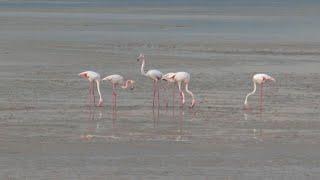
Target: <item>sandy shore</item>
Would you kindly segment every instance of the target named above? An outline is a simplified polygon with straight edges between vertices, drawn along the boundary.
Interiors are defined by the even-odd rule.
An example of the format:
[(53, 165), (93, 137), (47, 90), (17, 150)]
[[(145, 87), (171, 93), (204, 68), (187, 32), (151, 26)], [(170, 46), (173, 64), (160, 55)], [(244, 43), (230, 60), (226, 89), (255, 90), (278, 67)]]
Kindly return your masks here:
[[(137, 9), (115, 8), (88, 9), (82, 8), (67, 10), (51, 9), (47, 11), (37, 9), (7, 8), (0, 12), (0, 161), (0, 179), (185, 179), (236, 179), (251, 180), (260, 179), (303, 180), (320, 179), (320, 123), (319, 119), (320, 79), (320, 48), (318, 38), (299, 37), (288, 34), (272, 35), (272, 32), (281, 32), (278, 28), (266, 30), (270, 38), (264, 37), (259, 30), (245, 33), (247, 29), (239, 25), (238, 30), (219, 29), (216, 25), (230, 22), (242, 24), (253, 16), (245, 14), (236, 20), (237, 14), (212, 14), (208, 16), (205, 10), (193, 12), (186, 8), (176, 12), (155, 7), (154, 14), (150, 10), (143, 13)], [(201, 102), (193, 110), (173, 108), (170, 99), (169, 108), (152, 111), (152, 82), (139, 74), (140, 64), (135, 60), (139, 52), (145, 52), (147, 59), (147, 68), (155, 68), (164, 72), (179, 71), (189, 71), (192, 77), (190, 88)], [(87, 108), (86, 103), (88, 83), (76, 75), (80, 72), (88, 69), (95, 70), (104, 76), (117, 73), (136, 80), (137, 84), (135, 91), (120, 90), (117, 118), (112, 117), (111, 102), (111, 85), (102, 84), (105, 108)], [(265, 109), (261, 114), (258, 110), (258, 94), (249, 98), (253, 108), (252, 112), (246, 113), (242, 110), (244, 97), (252, 88), (250, 78), (254, 72), (268, 72), (277, 79), (277, 84), (266, 86)], [(268, 25), (275, 26), (286, 21), (291, 13), (283, 15), (275, 14), (278, 18)], [(255, 18), (254, 22), (268, 22), (273, 18), (269, 15)], [(166, 92), (161, 91), (162, 97), (172, 98)], [(306, 18), (302, 17), (298, 23), (305, 22)], [(315, 31), (311, 25), (309, 32)], [(188, 95), (186, 103), (191, 103)]]

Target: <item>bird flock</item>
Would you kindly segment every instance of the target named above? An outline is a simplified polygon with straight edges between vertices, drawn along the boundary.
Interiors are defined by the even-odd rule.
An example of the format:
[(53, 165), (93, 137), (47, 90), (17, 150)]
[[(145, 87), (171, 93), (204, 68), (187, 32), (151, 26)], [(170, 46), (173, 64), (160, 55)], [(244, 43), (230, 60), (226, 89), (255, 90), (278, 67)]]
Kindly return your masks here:
[[(169, 84), (173, 84), (173, 104), (174, 106), (175, 91), (176, 89), (175, 84), (177, 84), (180, 95), (180, 107), (183, 107), (185, 103), (185, 94), (183, 91), (183, 84), (185, 91), (192, 97), (190, 108), (192, 108), (195, 106), (196, 102), (194, 94), (189, 90), (190, 76), (189, 72), (171, 72), (164, 74), (160, 71), (156, 69), (145, 70), (146, 59), (144, 54), (140, 53), (136, 60), (141, 63), (141, 67), (140, 71), (142, 75), (147, 77), (153, 81), (153, 107), (154, 109), (156, 102), (159, 109), (160, 104), (159, 81), (163, 80), (168, 82)], [(129, 88), (133, 91), (135, 82), (134, 80), (125, 80), (123, 76), (116, 74), (110, 75), (102, 79), (99, 73), (92, 71), (85, 71), (80, 73), (79, 72), (79, 76), (88, 80), (89, 82), (89, 94), (88, 98), (89, 104), (96, 104), (95, 100), (94, 89), (95, 84), (99, 97), (99, 101), (96, 106), (103, 106), (103, 99), (101, 93), (100, 87), (101, 81), (106, 81), (111, 83), (113, 91), (112, 96), (113, 107), (116, 107), (117, 101), (117, 96), (116, 89), (118, 85), (123, 89), (127, 89)], [(244, 109), (250, 109), (248, 102), (248, 98), (256, 92), (257, 88), (257, 84), (260, 85), (260, 110), (262, 110), (263, 98), (263, 86), (267, 81), (275, 82), (275, 79), (269, 75), (261, 73), (253, 75), (252, 79), (253, 85), (253, 90), (246, 95), (244, 102)]]

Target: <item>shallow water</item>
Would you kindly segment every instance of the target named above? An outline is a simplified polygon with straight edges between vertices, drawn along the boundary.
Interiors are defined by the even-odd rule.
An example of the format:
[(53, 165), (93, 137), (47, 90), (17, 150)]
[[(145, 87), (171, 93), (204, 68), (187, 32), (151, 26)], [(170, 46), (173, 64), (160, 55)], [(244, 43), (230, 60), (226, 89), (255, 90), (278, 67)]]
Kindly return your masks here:
[[(318, 16), (310, 6), (304, 5), (300, 9), (295, 7), (276, 6), (273, 14), (267, 11), (271, 7), (260, 6), (262, 16), (254, 10), (244, 11), (240, 5), (235, 11), (230, 11), (230, 6), (186, 8), (148, 5), (149, 10), (141, 12), (141, 7), (92, 7), (75, 6), (62, 8), (58, 4), (49, 10), (47, 3), (38, 8), (0, 3), (0, 85), (0, 178), (5, 179), (243, 179), (247, 180), (260, 179), (300, 180), (319, 179), (320, 103), (319, 62), (320, 46), (316, 33), (319, 23), (313, 20)], [(191, 73), (190, 89), (195, 93), (198, 103), (194, 109), (179, 109), (178, 91), (174, 108), (172, 106), (172, 87), (163, 83), (161, 91), (161, 109), (152, 109), (152, 82), (140, 75), (140, 66), (135, 57), (142, 51), (147, 56), (147, 68), (157, 68), (164, 72), (184, 70)], [(102, 83), (104, 107), (91, 107), (87, 105), (88, 82), (78, 77), (78, 73), (88, 69), (98, 71), (103, 76), (118, 73), (137, 81), (135, 91), (118, 90), (118, 113), (113, 114), (111, 103), (111, 84)], [(267, 72), (277, 79), (277, 83), (265, 85), (264, 111), (259, 112), (258, 93), (248, 99), (253, 111), (244, 111), (242, 106), (245, 95), (252, 90), (251, 77), (254, 72)], [(165, 99), (169, 100), (169, 107), (165, 108)], [(191, 102), (187, 94), (187, 106)], [(306, 14), (298, 14), (307, 10)]]

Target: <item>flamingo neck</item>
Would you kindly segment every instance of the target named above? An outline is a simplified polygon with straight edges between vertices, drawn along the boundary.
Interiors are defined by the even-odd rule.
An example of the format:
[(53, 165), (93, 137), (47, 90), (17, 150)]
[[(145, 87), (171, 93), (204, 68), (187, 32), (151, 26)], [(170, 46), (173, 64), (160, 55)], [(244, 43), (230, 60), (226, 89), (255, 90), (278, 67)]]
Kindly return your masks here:
[(100, 105), (103, 101), (103, 100), (100, 89), (100, 80), (96, 80), (97, 88), (97, 89), (99, 96), (99, 103)]
[(244, 104), (247, 105), (247, 101), (248, 97), (256, 92), (256, 82), (252, 82), (254, 83), (254, 87), (252, 92), (248, 93), (245, 99)]
[(121, 87), (121, 88), (126, 89), (129, 87), (130, 80), (127, 80)]
[(186, 93), (187, 91), (188, 95), (189, 93), (192, 98), (192, 105), (191, 106), (193, 107), (195, 103), (195, 101), (194, 94), (190, 91), (188, 87), (189, 83), (186, 83), (185, 87)]
[(142, 60), (141, 70), (141, 74), (146, 76), (146, 72), (144, 70), (145, 63), (145, 59)]

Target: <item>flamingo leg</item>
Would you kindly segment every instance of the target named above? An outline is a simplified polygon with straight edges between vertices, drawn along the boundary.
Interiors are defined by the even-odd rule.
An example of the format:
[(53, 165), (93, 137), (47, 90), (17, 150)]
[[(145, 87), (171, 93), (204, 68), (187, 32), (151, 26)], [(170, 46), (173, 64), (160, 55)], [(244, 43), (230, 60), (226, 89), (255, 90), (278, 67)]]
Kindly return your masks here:
[[(167, 110), (169, 104), (168, 99), (168, 97), (164, 95), (164, 98), (166, 109)], [(170, 88), (169, 83), (167, 83), (167, 84), (164, 88), (164, 94), (167, 94), (166, 88), (167, 90), (169, 86)]]
[(153, 107), (154, 109), (155, 102), (156, 88), (155, 84), (156, 85), (155, 80), (154, 79), (153, 84)]
[(180, 101), (181, 99), (180, 103), (180, 107), (184, 107), (183, 106), (184, 97), (183, 92), (181, 88), (181, 82), (178, 82), (178, 87), (180, 94)]
[(158, 98), (157, 96), (158, 103), (157, 101), (158, 105), (158, 110), (160, 106), (160, 95), (159, 82), (158, 81), (156, 82), (157, 86), (157, 92)]
[(173, 83), (173, 95), (172, 99), (173, 105), (172, 105), (174, 109), (175, 99), (175, 83)]
[(92, 84), (93, 86), (92, 82), (89, 82), (89, 93), (88, 97), (89, 101), (89, 106), (93, 105), (92, 104), (92, 93), (93, 89)]
[(88, 95), (87, 102), (90, 106), (91, 105), (91, 101), (90, 103), (91, 99), (90, 101), (91, 89), (91, 83), (89, 81), (89, 86), (88, 90), (89, 94)]
[(183, 105), (183, 93), (184, 92), (180, 91), (180, 107), (184, 106)]
[(263, 83), (261, 83), (260, 90), (260, 112), (262, 112), (263, 108)]
[(93, 81), (92, 83), (92, 91), (93, 103), (95, 106), (95, 92), (94, 94), (95, 85)]
[(116, 85), (114, 83), (113, 85), (113, 97), (114, 99), (113, 104), (115, 111), (116, 109), (116, 99), (117, 93), (116, 95), (115, 89)]

